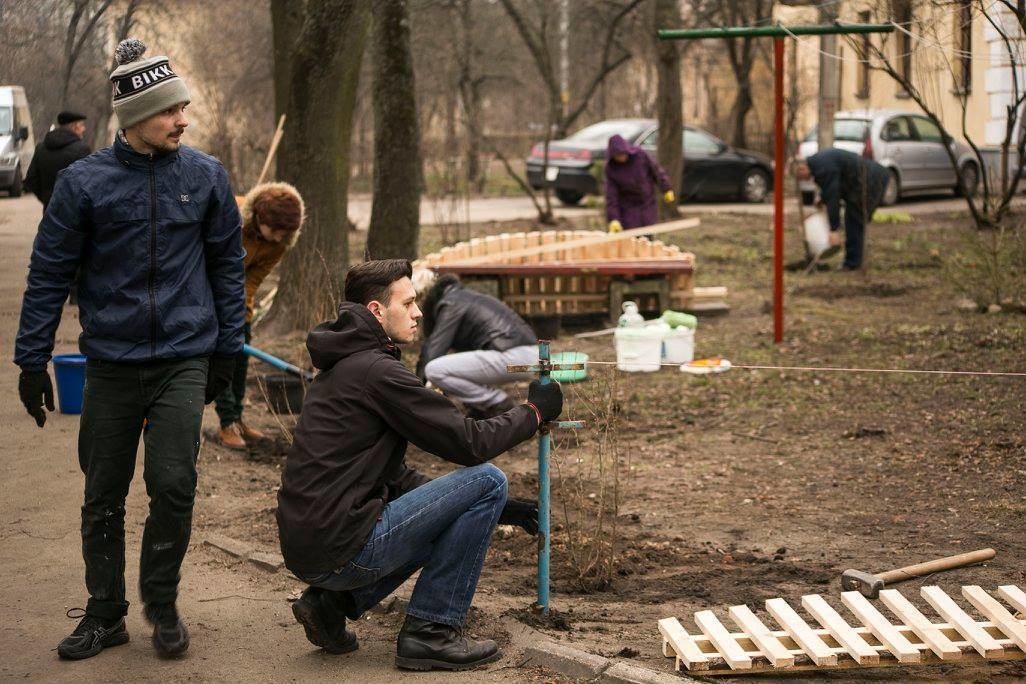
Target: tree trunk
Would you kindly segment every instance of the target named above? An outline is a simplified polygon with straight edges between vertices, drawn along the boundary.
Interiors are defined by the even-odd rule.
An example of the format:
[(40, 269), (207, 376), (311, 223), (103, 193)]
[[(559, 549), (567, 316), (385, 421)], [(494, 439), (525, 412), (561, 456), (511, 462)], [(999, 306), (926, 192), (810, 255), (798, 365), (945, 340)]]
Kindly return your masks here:
[(467, 142), (465, 154), (465, 174), (468, 190), (478, 193), (483, 192), (484, 176), (482, 172), (480, 159), (482, 143), (479, 133), (482, 129), (480, 122), (481, 112), (481, 91), (480, 80), (475, 78), (473, 70), (473, 55), (474, 27), (471, 0), (462, 0), (458, 3), (459, 21), (461, 32), (461, 43), (458, 50), (459, 82), (459, 93), (467, 123)]
[(746, 118), (753, 105), (750, 80), (750, 64), (738, 77), (738, 86), (736, 98), (731, 111), (731, 116), (734, 126), (732, 138), (732, 144), (737, 147), (746, 147)]
[[(669, 176), (675, 195), (679, 198), (682, 192), (683, 154), (682, 144), (683, 126), (680, 50), (677, 41), (661, 41), (653, 30), (655, 41), (656, 63), (658, 80), (656, 105), (659, 129), (658, 144), (658, 160)], [(656, 0), (654, 7), (655, 28), (681, 26), (679, 3), (675, 0)], [(677, 206), (660, 202), (660, 213), (663, 220), (670, 220), (680, 215)]]
[(315, 323), (333, 315), (342, 296), (342, 280), (348, 268), (347, 211), (351, 132), (362, 58), (369, 25), (370, 0), (308, 0), (298, 40), (292, 43), (285, 39), (290, 29), (276, 21), (288, 11), (289, 0), (271, 0), (275, 35), (276, 81), (281, 77), (283, 64), (291, 63), (283, 91), (281, 82), (276, 82), (276, 97), (286, 97), (287, 122), (278, 154), (278, 177), (294, 184), (304, 198), (308, 217), (298, 244), (287, 254), (281, 265), (279, 289), (269, 319), (278, 332), (309, 329)]
[(406, 0), (375, 0), (373, 14), (374, 77), (373, 94), (375, 138), (374, 190), (367, 248), (369, 258), (416, 258), (418, 252), (421, 185), (421, 160), (412, 58), (410, 47), (410, 26)]

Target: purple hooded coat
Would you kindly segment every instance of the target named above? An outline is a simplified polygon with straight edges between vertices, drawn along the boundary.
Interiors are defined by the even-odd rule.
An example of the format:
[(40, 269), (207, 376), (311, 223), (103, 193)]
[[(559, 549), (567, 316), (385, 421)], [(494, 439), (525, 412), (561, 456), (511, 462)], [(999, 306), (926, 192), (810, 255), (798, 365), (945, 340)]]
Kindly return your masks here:
[[(658, 206), (654, 185), (658, 184), (662, 193), (672, 189), (668, 176), (659, 164), (644, 150), (629, 143), (619, 135), (613, 135), (608, 141), (607, 158), (604, 171), (607, 221), (619, 220), (624, 229), (654, 225), (658, 220)], [(628, 161), (621, 163), (613, 160), (614, 155), (622, 153), (628, 154)]]

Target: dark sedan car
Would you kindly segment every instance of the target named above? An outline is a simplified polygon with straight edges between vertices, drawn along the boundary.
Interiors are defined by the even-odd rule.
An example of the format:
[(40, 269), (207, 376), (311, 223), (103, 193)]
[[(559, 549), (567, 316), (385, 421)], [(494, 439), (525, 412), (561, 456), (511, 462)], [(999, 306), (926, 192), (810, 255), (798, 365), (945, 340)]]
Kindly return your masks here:
[[(650, 119), (621, 119), (603, 121), (587, 127), (565, 139), (550, 142), (548, 169), (543, 169), (543, 145), (535, 144), (526, 162), (528, 180), (536, 190), (548, 185), (553, 188), (558, 199), (566, 205), (576, 205), (586, 194), (602, 194), (602, 173), (609, 136), (618, 134), (654, 155), (658, 136), (657, 121)], [(773, 171), (770, 159), (760, 154), (734, 148), (702, 129), (685, 125), (683, 140), (684, 157), (681, 200), (734, 199), (757, 203), (764, 201), (772, 185)]]

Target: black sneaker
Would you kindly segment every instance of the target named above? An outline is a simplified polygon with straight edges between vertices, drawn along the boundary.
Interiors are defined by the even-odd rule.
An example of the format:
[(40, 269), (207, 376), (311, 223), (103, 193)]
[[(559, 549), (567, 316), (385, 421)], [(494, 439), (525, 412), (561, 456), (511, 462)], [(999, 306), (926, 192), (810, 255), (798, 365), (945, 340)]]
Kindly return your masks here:
[(303, 626), (309, 642), (333, 654), (342, 654), (354, 651), (358, 648), (358, 640), (354, 633), (346, 629), (346, 619), (338, 601), (333, 601), (332, 592), (316, 587), (308, 587), (299, 599), (293, 603), (292, 608), (296, 620)]
[(129, 638), (123, 617), (116, 620), (107, 620), (91, 615), (86, 614), (82, 618), (75, 630), (58, 644), (57, 651), (60, 658), (74, 660), (85, 659), (97, 655), (102, 649), (127, 643)]
[(150, 604), (145, 607), (144, 614), (146, 618), (154, 627), (152, 638), (153, 645), (159, 656), (168, 658), (180, 656), (188, 649), (190, 641), (187, 629), (181, 621), (174, 603), (166, 604)]

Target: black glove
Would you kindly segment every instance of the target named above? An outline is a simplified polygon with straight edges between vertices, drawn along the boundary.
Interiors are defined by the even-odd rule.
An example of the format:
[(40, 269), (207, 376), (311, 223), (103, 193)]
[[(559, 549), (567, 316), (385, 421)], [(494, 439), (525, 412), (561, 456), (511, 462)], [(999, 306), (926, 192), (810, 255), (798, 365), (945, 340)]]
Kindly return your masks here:
[(530, 382), (528, 393), (528, 403), (535, 407), (539, 413), (543, 423), (553, 421), (561, 414), (563, 406), (563, 397), (559, 383), (552, 381), (543, 385), (537, 379)]
[(46, 421), (46, 414), (43, 409), (44, 401), (47, 409), (53, 413), (55, 409), (52, 383), (47, 370), (41, 371), (22, 371), (19, 378), (19, 392), (20, 398), (27, 411), (35, 420), (38, 427), (42, 428)]
[(520, 526), (527, 534), (537, 535), (539, 531), (538, 512), (538, 502), (523, 499), (509, 498), (499, 518), (498, 524)]
[(209, 404), (226, 389), (230, 386), (233, 377), (236, 360), (235, 356), (215, 355), (210, 358), (205, 394), (205, 403)]

